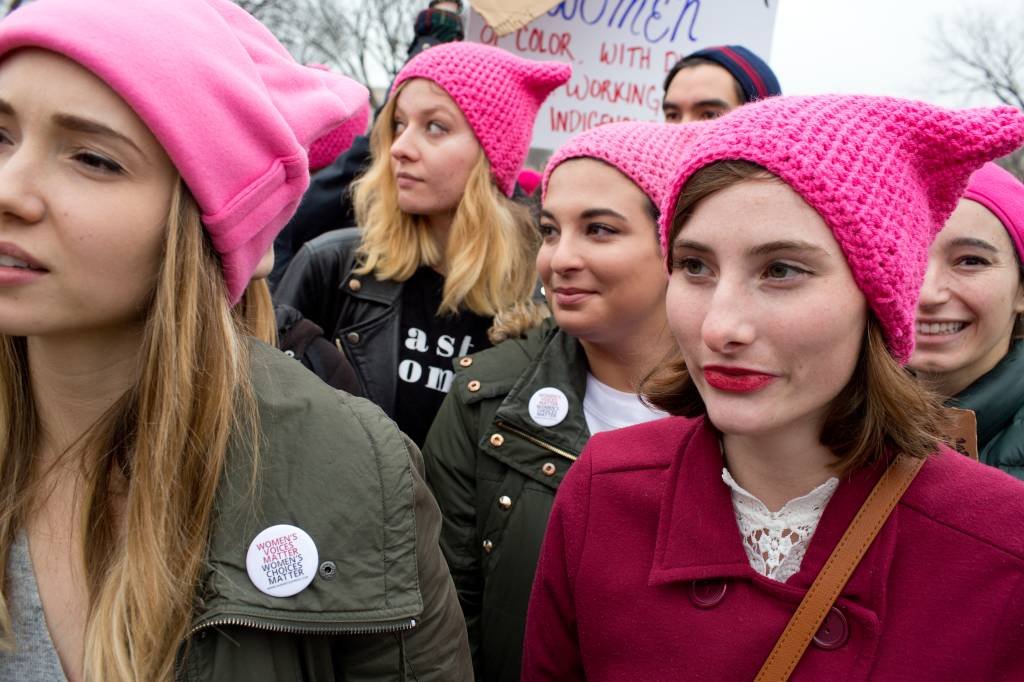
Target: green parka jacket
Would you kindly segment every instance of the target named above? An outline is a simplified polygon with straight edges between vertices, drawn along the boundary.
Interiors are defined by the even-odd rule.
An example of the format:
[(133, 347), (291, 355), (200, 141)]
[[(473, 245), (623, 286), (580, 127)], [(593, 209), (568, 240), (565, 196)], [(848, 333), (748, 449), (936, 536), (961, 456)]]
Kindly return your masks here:
[[(439, 547), (440, 513), (422, 478), (422, 461), (416, 448), (372, 403), (332, 389), (294, 360), (262, 344), (252, 344), (253, 381), (263, 437), (255, 486), (252, 481), (252, 451), (239, 439), (233, 440), (217, 497), (207, 561), (197, 596), (194, 621), (179, 654), (177, 677), (181, 682), (267, 681), (414, 680), (458, 681), (471, 679), (472, 673), (464, 626), (453, 585)], [(317, 573), (308, 587), (291, 597), (268, 596), (255, 588), (247, 573), (246, 556), (251, 540), (263, 530), (278, 523), (296, 526), (311, 535), (319, 553)]]
[[(440, 541), (450, 567), (466, 619), (477, 680), (515, 682), (519, 680), (526, 612), (540, 549), (556, 489), (590, 436), (581, 403), (586, 388), (587, 362), (581, 345), (549, 320), (522, 339), (508, 340), (493, 348), (456, 360), (456, 376), (423, 447), (428, 480), (445, 517)], [(552, 428), (539, 425), (530, 417), (529, 400), (540, 388), (558, 387), (568, 399), (568, 415)]]
[(1024, 479), (1024, 341), (1017, 341), (995, 367), (949, 401), (952, 406), (972, 410), (976, 413), (979, 456), (981, 462), (1001, 469), (1020, 479)]

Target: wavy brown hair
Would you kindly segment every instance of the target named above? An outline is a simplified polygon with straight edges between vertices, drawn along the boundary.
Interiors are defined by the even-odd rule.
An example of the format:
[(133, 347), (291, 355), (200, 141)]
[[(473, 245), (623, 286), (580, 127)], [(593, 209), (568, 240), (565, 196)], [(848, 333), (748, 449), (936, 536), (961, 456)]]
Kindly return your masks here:
[[(176, 656), (191, 621), (195, 596), (206, 554), (215, 496), (232, 434), (249, 442), (255, 472), (258, 420), (248, 372), (248, 351), (229, 305), (219, 263), (201, 225), (199, 208), (180, 181), (171, 202), (163, 257), (138, 354), (138, 374), (132, 386), (62, 458), (79, 461), (82, 478), (81, 546), (71, 548), (70, 556), (83, 562), (88, 596), (84, 669), (89, 680), (164, 680), (172, 678)], [(40, 445), (40, 426), (31, 388), (27, 342), (23, 337), (0, 336), (0, 563), (0, 584), (6, 585), (7, 562), (12, 543), (47, 492), (43, 472), (32, 462)], [(14, 645), (7, 595), (0, 599), (0, 623), (4, 645)]]
[(362, 229), (360, 274), (374, 273), (379, 280), (406, 281), (422, 266), (442, 266), (445, 273), (444, 289), (439, 313), (456, 313), (463, 307), (479, 315), (494, 318), (489, 334), (493, 342), (522, 335), (548, 315), (547, 307), (532, 298), (536, 283), (535, 258), (541, 242), (534, 219), (528, 207), (503, 195), (492, 178), (490, 163), (482, 151), (471, 171), (462, 199), (456, 210), (446, 248), (443, 254), (432, 237), (427, 220), (422, 216), (405, 213), (398, 208), (398, 195), (391, 164), (390, 149), (394, 141), (394, 114), (400, 89), (390, 97), (378, 116), (371, 133), (372, 164), (365, 174), (353, 184), (353, 201), (357, 220)]
[[(888, 351), (881, 326), (872, 313), (866, 326), (857, 365), (850, 380), (828, 407), (820, 441), (838, 458), (833, 468), (841, 475), (876, 462), (893, 452), (903, 452), (914, 457), (925, 457), (935, 452), (946, 424), (941, 401), (900, 366)], [(764, 168), (754, 163), (730, 160), (715, 162), (699, 170), (687, 181), (676, 200), (667, 242), (670, 253), (672, 244), (701, 201), (720, 191), (742, 182), (780, 180)], [(706, 408), (681, 356), (677, 350), (644, 380), (640, 390), (650, 404), (677, 416), (696, 417), (706, 415)], [(666, 254), (671, 269), (671, 258)]]

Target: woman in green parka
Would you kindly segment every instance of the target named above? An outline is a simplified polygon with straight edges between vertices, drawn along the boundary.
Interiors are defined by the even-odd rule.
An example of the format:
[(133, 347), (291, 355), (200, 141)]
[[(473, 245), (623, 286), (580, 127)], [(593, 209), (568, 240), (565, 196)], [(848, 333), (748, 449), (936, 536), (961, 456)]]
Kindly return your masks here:
[(229, 0), (36, 0), (0, 22), (0, 477), (0, 680), (136, 682), (467, 680), (473, 672), (456, 592), (438, 544), (441, 514), (425, 485), (417, 448), (373, 404), (333, 390), (286, 355), (248, 337), (235, 304), (309, 183), (307, 146), (366, 106), (366, 89), (346, 78), (298, 65), (263, 25)]
[(429, 481), (444, 516), (441, 540), (466, 618), (477, 680), (518, 681), (527, 606), (539, 551), (556, 488), (592, 433), (652, 420), (664, 415), (641, 402), (636, 389), (641, 379), (674, 348), (663, 309), (667, 281), (657, 240), (657, 210), (667, 173), (677, 166), (693, 137), (692, 126), (629, 122), (602, 126), (574, 138), (554, 154), (546, 170), (540, 228), (543, 241), (536, 262), (554, 318), (524, 337), (456, 361), (457, 376), (423, 446)]
[(1024, 285), (1024, 184), (991, 162), (973, 175), (963, 198), (930, 249), (927, 274), (919, 302), (916, 333), (916, 347), (910, 366), (925, 383), (947, 398), (951, 406), (972, 410), (976, 413), (979, 459), (1024, 480)]

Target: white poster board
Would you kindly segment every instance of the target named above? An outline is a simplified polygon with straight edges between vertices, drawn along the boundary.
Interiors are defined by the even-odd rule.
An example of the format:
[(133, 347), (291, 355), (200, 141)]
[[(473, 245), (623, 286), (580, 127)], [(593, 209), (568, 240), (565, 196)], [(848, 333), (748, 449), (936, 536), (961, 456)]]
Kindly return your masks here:
[(534, 131), (532, 147), (552, 150), (575, 134), (604, 123), (621, 120), (661, 120), (662, 85), (666, 73), (679, 58), (703, 47), (725, 44), (741, 44), (768, 61), (778, 0), (566, 0), (522, 29), (499, 38), (476, 11), (471, 12), (465, 39), (495, 45), (530, 59), (568, 61), (574, 65), (572, 81), (555, 91), (540, 111)]

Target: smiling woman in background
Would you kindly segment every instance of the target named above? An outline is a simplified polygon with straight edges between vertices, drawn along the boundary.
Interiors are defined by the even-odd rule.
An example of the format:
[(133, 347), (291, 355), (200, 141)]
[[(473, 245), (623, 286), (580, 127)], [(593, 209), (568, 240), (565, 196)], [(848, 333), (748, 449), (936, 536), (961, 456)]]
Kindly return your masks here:
[(629, 122), (601, 126), (573, 138), (555, 153), (545, 170), (540, 231), (543, 241), (536, 262), (554, 317), (528, 335), (459, 361), (460, 369), (424, 446), (429, 481), (445, 516), (441, 543), (451, 568), (468, 625), (478, 679), (518, 681), (527, 604), (536, 563), (555, 490), (591, 434), (665, 416), (642, 403), (636, 393), (639, 382), (674, 345), (665, 319), (664, 298), (667, 281), (657, 240), (657, 210), (671, 169), (680, 162), (695, 132), (692, 126)]
[(973, 410), (977, 418), (978, 453), (981, 461), (1024, 479), (1024, 343), (1020, 342), (1024, 332), (1024, 265), (1024, 184), (991, 162), (973, 175), (963, 198), (930, 249), (929, 264), (918, 308), (916, 347), (910, 366), (923, 381), (956, 407)]

